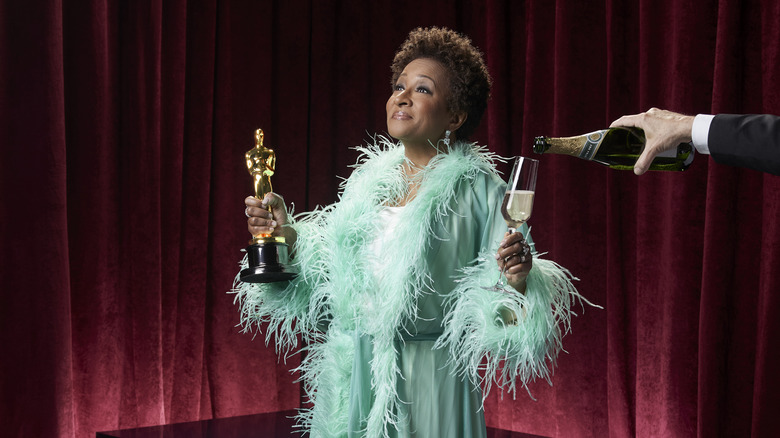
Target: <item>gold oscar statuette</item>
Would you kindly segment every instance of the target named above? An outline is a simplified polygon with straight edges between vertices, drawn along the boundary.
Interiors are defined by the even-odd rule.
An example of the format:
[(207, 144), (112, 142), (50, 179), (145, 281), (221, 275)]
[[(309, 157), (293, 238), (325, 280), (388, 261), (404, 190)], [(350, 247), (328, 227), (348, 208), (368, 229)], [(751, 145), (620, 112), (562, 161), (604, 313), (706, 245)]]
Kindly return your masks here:
[[(266, 283), (292, 279), (296, 274), (289, 268), (289, 250), (284, 238), (267, 234), (260, 234), (252, 238), (246, 250), (248, 257), (248, 267), (240, 271), (240, 280), (249, 283)], [(253, 179), (255, 197), (262, 200), (266, 194), (272, 192), (271, 177), (275, 172), (276, 159), (274, 150), (263, 145), (264, 135), (262, 128), (255, 131), (255, 147), (245, 153), (246, 166)]]

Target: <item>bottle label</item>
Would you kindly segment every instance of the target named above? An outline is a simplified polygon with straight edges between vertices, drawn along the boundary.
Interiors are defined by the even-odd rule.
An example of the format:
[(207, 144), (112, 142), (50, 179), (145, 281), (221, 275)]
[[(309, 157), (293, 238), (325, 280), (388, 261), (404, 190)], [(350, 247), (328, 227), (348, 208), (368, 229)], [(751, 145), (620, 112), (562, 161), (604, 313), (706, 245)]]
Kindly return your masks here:
[(606, 130), (599, 130), (591, 133), (587, 135), (585, 144), (583, 146), (578, 157), (587, 160), (592, 160), (594, 156), (598, 150), (601, 143), (603, 139)]

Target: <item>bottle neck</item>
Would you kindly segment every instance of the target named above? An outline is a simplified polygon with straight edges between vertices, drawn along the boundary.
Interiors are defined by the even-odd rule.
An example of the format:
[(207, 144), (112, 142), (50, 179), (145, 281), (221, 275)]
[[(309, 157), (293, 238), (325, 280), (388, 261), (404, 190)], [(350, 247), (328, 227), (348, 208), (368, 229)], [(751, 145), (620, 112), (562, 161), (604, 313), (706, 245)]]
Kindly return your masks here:
[(570, 155), (570, 156), (579, 157), (583, 149), (586, 145), (590, 134), (570, 137), (536, 137), (533, 150), (537, 153), (544, 153)]

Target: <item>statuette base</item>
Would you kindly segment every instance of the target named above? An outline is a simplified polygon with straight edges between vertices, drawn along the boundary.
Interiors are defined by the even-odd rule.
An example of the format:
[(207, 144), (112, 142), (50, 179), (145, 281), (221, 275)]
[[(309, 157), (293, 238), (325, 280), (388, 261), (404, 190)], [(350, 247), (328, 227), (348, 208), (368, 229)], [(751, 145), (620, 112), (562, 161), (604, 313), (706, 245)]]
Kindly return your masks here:
[(282, 239), (276, 238), (272, 238), (247, 246), (246, 250), (248, 257), (248, 267), (242, 270), (239, 277), (240, 281), (248, 283), (267, 283), (290, 280), (298, 275), (289, 268), (289, 249), (287, 244)]

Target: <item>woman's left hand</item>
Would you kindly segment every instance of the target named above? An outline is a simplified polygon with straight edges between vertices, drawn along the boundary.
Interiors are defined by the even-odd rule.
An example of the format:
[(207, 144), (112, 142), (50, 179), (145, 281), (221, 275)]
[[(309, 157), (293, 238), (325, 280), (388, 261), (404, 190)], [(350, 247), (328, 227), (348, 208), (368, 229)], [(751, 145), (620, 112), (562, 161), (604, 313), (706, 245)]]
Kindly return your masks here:
[(504, 239), (499, 246), (496, 256), (499, 269), (505, 269), (504, 274), (507, 280), (507, 283), (519, 292), (524, 294), (526, 289), (526, 279), (532, 267), (533, 259), (531, 252), (530, 245), (526, 242), (522, 233), (518, 232), (511, 234), (507, 232)]

